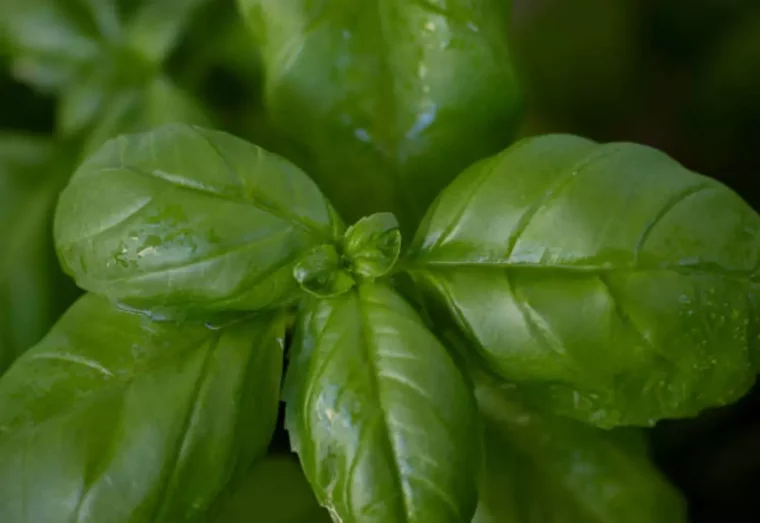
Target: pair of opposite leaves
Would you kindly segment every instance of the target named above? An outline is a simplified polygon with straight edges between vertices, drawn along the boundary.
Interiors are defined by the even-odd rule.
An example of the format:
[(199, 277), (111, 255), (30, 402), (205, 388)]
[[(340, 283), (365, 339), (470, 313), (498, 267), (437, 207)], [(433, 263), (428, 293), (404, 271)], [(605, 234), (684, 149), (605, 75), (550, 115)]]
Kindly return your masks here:
[[(272, 430), (281, 362), (282, 323), (275, 311), (302, 302), (286, 391), (289, 431), (319, 500), (345, 521), (467, 521), (476, 505), (474, 478), (480, 458), (477, 410), (468, 385), (449, 354), (409, 305), (386, 283), (371, 280), (391, 268), (386, 264), (359, 271), (356, 256), (345, 258), (347, 242), (361, 226), (347, 230), (311, 180), (288, 162), (224, 133), (177, 125), (110, 141), (82, 165), (61, 197), (56, 223), (56, 240), (63, 265), (86, 290), (155, 316), (192, 319), (260, 312), (257, 316), (220, 330), (161, 323), (109, 310), (101, 298), (86, 296), (38, 347), (22, 358), (0, 382), (0, 454), (6, 475), (24, 469), (30, 477), (70, 483), (66, 494), (39, 509), (94, 516), (128, 483), (130, 496), (119, 505), (124, 511), (166, 519), (179, 509), (187, 520), (201, 515), (224, 485), (261, 452)], [(758, 218), (738, 197), (717, 183), (687, 171), (657, 151), (629, 144), (598, 145), (576, 137), (552, 136), (527, 140), (466, 170), (435, 202), (397, 270), (410, 274), (439, 334), (456, 345), (469, 365), (516, 384), (529, 402), (603, 426), (646, 424), (662, 417), (683, 416), (736, 399), (751, 383), (757, 336), (753, 316)], [(299, 267), (310, 267), (327, 245), (338, 258), (319, 283), (341, 272), (352, 280), (320, 299), (307, 295), (296, 280)], [(47, 452), (71, 447), (78, 448), (50, 474)], [(8, 521), (23, 520), (32, 505), (4, 502)], [(380, 247), (387, 236), (369, 230), (369, 246)], [(307, 291), (324, 290), (299, 277)], [(103, 339), (117, 348), (102, 353)], [(154, 478), (135, 487), (134, 477)], [(213, 431), (203, 420), (214, 414)], [(121, 484), (112, 469), (122, 467)]]

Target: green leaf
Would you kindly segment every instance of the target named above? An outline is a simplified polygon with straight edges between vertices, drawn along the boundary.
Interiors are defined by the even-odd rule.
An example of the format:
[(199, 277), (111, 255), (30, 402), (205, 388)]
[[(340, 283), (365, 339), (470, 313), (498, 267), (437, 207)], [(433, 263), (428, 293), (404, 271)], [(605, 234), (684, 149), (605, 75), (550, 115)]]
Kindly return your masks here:
[(56, 163), (65, 163), (55, 146), (47, 140), (31, 136), (0, 133), (0, 233), (3, 243), (0, 253), (0, 350), (0, 374), (24, 351), (39, 341), (69, 303), (69, 288), (57, 262), (53, 246), (51, 224), (56, 197), (66, 180), (63, 170)]
[(478, 397), (484, 414), (486, 447), (480, 503), (473, 523), (681, 523), (687, 522), (685, 504), (679, 493), (669, 485), (649, 460), (639, 441), (630, 442), (635, 435), (627, 432), (603, 431), (569, 419), (540, 413), (525, 406), (514, 389), (499, 390), (479, 388)]
[[(120, 0), (5, 0), (0, 7), (0, 34), (6, 33), (11, 49), (14, 74), (26, 82), (59, 95), (56, 131), (65, 138), (76, 137), (96, 131), (89, 145), (99, 145), (115, 131), (143, 131), (145, 124), (162, 124), (174, 122), (205, 124), (207, 120), (199, 108), (175, 87), (155, 91), (168, 83), (159, 73), (161, 64), (173, 48), (197, 8), (208, 0), (134, 0), (125, 4)], [(159, 110), (151, 98), (163, 95), (164, 104)], [(106, 122), (97, 125), (105, 114)]]
[(292, 273), (295, 262), (310, 248), (340, 238), (343, 226), (315, 184), (302, 172), (287, 161), (226, 133), (176, 123), (142, 134), (123, 136), (108, 142), (81, 165), (60, 197), (55, 226), (56, 245), (64, 268), (85, 289), (159, 317), (201, 316), (205, 319), (211, 313), (260, 310), (289, 304), (301, 295)]
[(623, 424), (649, 425), (661, 418), (691, 416), (708, 407), (726, 404), (740, 397), (754, 380), (749, 351), (760, 354), (758, 315), (758, 267), (760, 263), (760, 218), (746, 203), (720, 183), (688, 171), (662, 153), (635, 144), (599, 144), (576, 137), (558, 135), (529, 139), (471, 167), (444, 191), (428, 213), (405, 264), (427, 297), (428, 306), (453, 318), (479, 361), (500, 377), (521, 384), (531, 400), (555, 411), (608, 427)]
[(159, 63), (168, 57), (179, 41), (182, 34), (191, 21), (193, 16), (201, 6), (212, 0), (143, 0), (136, 3), (134, 12), (125, 28), (125, 37), (130, 46), (155, 63)]
[(393, 211), (406, 228), (414, 225), (440, 189), (471, 162), (507, 146), (514, 133), (520, 101), (507, 40), (507, 3), (500, 0), (471, 0), (395, 2), (338, 0), (326, 3), (307, 0), (237, 0), (260, 46), (266, 79), (265, 92), (267, 103), (276, 125), (309, 150), (311, 158), (307, 166), (344, 217), (353, 221), (374, 211)]
[(164, 76), (159, 75), (140, 88), (120, 91), (109, 103), (104, 112), (100, 114), (97, 123), (90, 133), (84, 149), (86, 155), (92, 154), (109, 139), (124, 134), (148, 131), (161, 126), (173, 123), (182, 123), (206, 126), (210, 125), (210, 119), (197, 101)]
[(69, 87), (61, 94), (56, 125), (58, 133), (63, 137), (73, 136), (86, 130), (94, 125), (104, 111), (110, 111), (116, 100), (125, 92), (131, 92), (143, 88), (156, 73), (155, 67), (138, 54), (128, 49), (116, 49), (106, 58), (98, 60), (79, 71), (77, 75), (77, 82)]
[(380, 277), (390, 272), (400, 255), (402, 240), (398, 222), (392, 213), (379, 213), (361, 219), (346, 231), (343, 244), (345, 258), (350, 262), (351, 270), (360, 277), (372, 279)]
[(335, 246), (326, 244), (317, 247), (308, 252), (294, 267), (294, 277), (304, 291), (318, 297), (332, 297), (348, 291), (355, 285), (355, 280), (342, 266), (342, 259)]
[(200, 326), (153, 323), (147, 318), (113, 309), (105, 299), (88, 294), (73, 306), (40, 344), (28, 352), (0, 379), (0, 520), (7, 523), (26, 522), (64, 523), (71, 522), (206, 521), (206, 510), (229, 481), (241, 478), (254, 460), (265, 452), (275, 426), (278, 405), (284, 323), (281, 318), (266, 316), (223, 330), (211, 330)]
[(386, 286), (363, 282), (353, 291), (329, 300), (311, 300), (300, 312), (285, 390), (287, 429), (319, 502), (328, 508), (337, 522), (422, 522), (459, 523), (470, 520), (475, 508), (477, 471), (479, 458), (478, 425), (473, 397), (451, 357), (405, 301)]
[(268, 523), (328, 523), (332, 521), (327, 512), (318, 505), (297, 461), (290, 457), (273, 455), (257, 463), (243, 484), (224, 503), (214, 523), (250, 523), (254, 521), (260, 521)]
[(81, 83), (83, 72), (97, 65), (121, 69), (121, 56), (137, 54), (149, 63), (158, 64), (166, 58), (176, 44), (182, 31), (195, 11), (205, 0), (135, 0), (127, 3), (116, 0), (4, 0), (0, 5), (0, 32), (4, 34), (14, 59), (14, 71), (20, 78), (39, 87), (58, 91)]

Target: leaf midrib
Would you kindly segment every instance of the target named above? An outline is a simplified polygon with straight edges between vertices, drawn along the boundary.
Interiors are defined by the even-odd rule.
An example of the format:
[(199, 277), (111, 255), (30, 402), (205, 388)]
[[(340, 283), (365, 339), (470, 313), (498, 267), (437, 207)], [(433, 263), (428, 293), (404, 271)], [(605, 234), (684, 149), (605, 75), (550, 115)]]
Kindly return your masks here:
[(451, 271), (456, 269), (473, 270), (480, 269), (485, 271), (494, 270), (547, 272), (564, 273), (576, 275), (615, 274), (636, 274), (673, 272), (684, 275), (720, 277), (750, 286), (759, 286), (760, 282), (755, 280), (757, 276), (757, 269), (733, 272), (705, 266), (692, 265), (632, 266), (605, 267), (590, 265), (574, 265), (530, 263), (515, 263), (495, 261), (452, 261), (436, 260), (434, 261), (422, 261), (408, 262), (399, 269), (412, 274), (420, 274)]
[(397, 461), (398, 457), (397, 451), (390, 436), (390, 427), (381, 393), (381, 387), (374, 353), (375, 345), (371, 340), (370, 332), (371, 326), (368, 315), (365, 309), (361, 288), (357, 288), (354, 293), (359, 320), (359, 329), (366, 353), (370, 377), (369, 384), (372, 389), (373, 396), (377, 399), (380, 412), (383, 433), (382, 440), (386, 446), (385, 451), (389, 454), (393, 469), (392, 474), (400, 495), (403, 520), (409, 522), (409, 504), (404, 486), (404, 479)]

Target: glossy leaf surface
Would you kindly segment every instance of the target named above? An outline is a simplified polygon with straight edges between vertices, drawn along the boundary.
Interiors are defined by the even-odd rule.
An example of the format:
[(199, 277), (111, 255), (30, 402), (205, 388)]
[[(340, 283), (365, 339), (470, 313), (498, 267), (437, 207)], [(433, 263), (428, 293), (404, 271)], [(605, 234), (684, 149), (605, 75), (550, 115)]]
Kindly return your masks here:
[(254, 459), (265, 452), (276, 422), (282, 364), (283, 321), (267, 316), (219, 332), (197, 326), (153, 323), (145, 317), (116, 310), (103, 298), (87, 294), (69, 310), (45, 339), (16, 362), (0, 381), (0, 520), (6, 523), (32, 522), (63, 523), (74, 521), (96, 523), (206, 521), (206, 510), (225, 485), (245, 473)]
[(394, 211), (404, 227), (414, 226), (438, 191), (469, 163), (507, 146), (514, 132), (519, 98), (507, 41), (508, 3), (497, 0), (398, 1), (392, 0), (314, 2), (309, 0), (238, 0), (240, 8), (261, 48), (265, 77), (265, 96), (275, 123), (310, 152), (308, 168), (343, 215), (351, 221), (376, 211)]
[(250, 523), (255, 520), (269, 523), (332, 523), (329, 514), (317, 504), (314, 495), (301, 470), (297, 460), (291, 457), (274, 455), (267, 457), (254, 465), (253, 469), (238, 489), (224, 502), (214, 523)]
[(317, 247), (308, 252), (294, 267), (293, 276), (303, 290), (317, 297), (332, 297), (348, 291), (356, 284), (355, 280), (342, 266), (341, 256), (334, 245), (325, 244)]
[(146, 133), (123, 136), (108, 142), (79, 167), (60, 199), (55, 226), (57, 246), (63, 265), (81, 287), (157, 316), (206, 315), (213, 312), (258, 310), (289, 303), (301, 295), (291, 271), (296, 260), (310, 248), (340, 237), (341, 224), (314, 183), (302, 172), (285, 160), (226, 133), (184, 125), (170, 125)]
[(286, 380), (286, 425), (317, 499), (332, 512), (335, 521), (369, 523), (420, 522), (468, 522), (475, 510), (477, 469), (479, 457), (478, 422), (472, 396), (451, 357), (404, 300), (384, 285), (363, 283), (354, 290), (329, 300), (314, 300), (302, 309), (297, 324), (294, 352)]
[(478, 393), (479, 403), (484, 414), (486, 447), (480, 503), (473, 523), (681, 523), (687, 522), (685, 504), (678, 492), (666, 482), (647, 457), (640, 435), (614, 431), (604, 431), (570, 419), (544, 414), (528, 408), (521, 402), (514, 389), (500, 391), (480, 389)]
[(390, 213), (379, 213), (363, 218), (349, 228), (345, 233), (343, 245), (344, 254), (353, 272), (361, 278), (374, 279), (385, 275), (392, 269), (399, 257), (401, 250), (402, 240), (398, 222), (394, 215)]
[(687, 170), (660, 152), (636, 144), (599, 144), (576, 137), (556, 135), (526, 140), (470, 168), (445, 190), (432, 207), (414, 243), (407, 266), (434, 308), (443, 309), (454, 319), (484, 365), (503, 378), (522, 384), (532, 402), (606, 427), (621, 424), (650, 424), (661, 418), (693, 415), (705, 408), (733, 402), (746, 391), (754, 379), (750, 351), (758, 352), (757, 294), (760, 257), (760, 217), (726, 186)]
[(14, 359), (41, 339), (68, 303), (71, 285), (66, 285), (64, 276), (58, 266), (53, 246), (51, 222), (57, 195), (67, 179), (61, 164), (65, 162), (53, 144), (43, 139), (26, 135), (0, 134), (0, 237), (3, 243), (0, 249), (0, 375)]

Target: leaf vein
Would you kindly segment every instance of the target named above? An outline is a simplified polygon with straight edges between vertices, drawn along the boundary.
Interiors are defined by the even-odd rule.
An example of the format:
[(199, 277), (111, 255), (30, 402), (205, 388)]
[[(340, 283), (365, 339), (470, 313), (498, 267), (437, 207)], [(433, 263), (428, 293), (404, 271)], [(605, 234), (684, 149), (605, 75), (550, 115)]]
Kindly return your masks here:
[(654, 217), (650, 223), (645, 226), (635, 244), (634, 251), (634, 265), (638, 266), (640, 259), (640, 255), (646, 242), (658, 224), (679, 205), (693, 196), (699, 193), (714, 188), (709, 182), (702, 182), (702, 183), (692, 186), (678, 193), (669, 201), (665, 204), (662, 208)]

